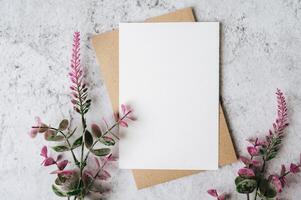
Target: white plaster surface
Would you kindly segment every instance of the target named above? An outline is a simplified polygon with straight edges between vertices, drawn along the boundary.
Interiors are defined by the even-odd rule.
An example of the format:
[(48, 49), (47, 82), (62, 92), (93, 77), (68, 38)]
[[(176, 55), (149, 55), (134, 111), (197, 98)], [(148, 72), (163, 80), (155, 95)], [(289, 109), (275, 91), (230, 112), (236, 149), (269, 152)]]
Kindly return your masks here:
[[(240, 0), (186, 0), (126, 0), (122, 1), (110, 0), (0, 0), (0, 153), (0, 200), (30, 200), (34, 199), (47, 200), (57, 199), (50, 189), (54, 177), (49, 175), (49, 170), (41, 166), (40, 148), (45, 143), (41, 137), (31, 140), (27, 134), (35, 116), (40, 116), (46, 123), (57, 124), (60, 119), (74, 116), (73, 123), (79, 121), (70, 106), (68, 73), (71, 47), (72, 33), (77, 30), (82, 33), (82, 59), (87, 71), (87, 78), (90, 83), (90, 95), (93, 100), (92, 111), (88, 116), (89, 122), (100, 122), (101, 118), (112, 114), (108, 98), (89, 38), (93, 35), (116, 28), (119, 22), (138, 21), (189, 6), (194, 7), (197, 18), (202, 21), (218, 21), (222, 22), (221, 43), (221, 90), (222, 100), (231, 131), (239, 154), (245, 154), (246, 138), (263, 135), (270, 128), (276, 113), (274, 92), (278, 86), (284, 91), (288, 99), (290, 123), (284, 145), (279, 155), (269, 167), (269, 171), (279, 171), (280, 164), (298, 160), (301, 149), (301, 2), (297, 0)], [(232, 192), (232, 199), (245, 199), (245, 196), (235, 193), (233, 181), (241, 164), (237, 163), (211, 172), (202, 173), (139, 191), (136, 190), (131, 172), (127, 170), (115, 170), (111, 184), (113, 190), (106, 199), (121, 200), (204, 200), (211, 199), (206, 193), (207, 189), (214, 187), (221, 191)], [(299, 200), (301, 196), (301, 175), (289, 179), (290, 185), (280, 197), (287, 200)]]

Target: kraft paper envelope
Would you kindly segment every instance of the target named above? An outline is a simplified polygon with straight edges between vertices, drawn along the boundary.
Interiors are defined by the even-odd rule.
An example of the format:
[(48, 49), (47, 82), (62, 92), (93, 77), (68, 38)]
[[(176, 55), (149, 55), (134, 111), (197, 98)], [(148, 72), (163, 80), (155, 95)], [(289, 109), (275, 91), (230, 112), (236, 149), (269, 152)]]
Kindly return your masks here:
[[(118, 70), (119, 72), (118, 39), (118, 30), (107, 32), (93, 37), (92, 40), (93, 45), (96, 52), (96, 56), (101, 67), (101, 70), (112, 105), (114, 111), (118, 111), (119, 78)], [(179, 170), (137, 170), (133, 170), (134, 178), (138, 189), (148, 187), (197, 173), (201, 171)], [(219, 151), (219, 165), (223, 166), (237, 161), (237, 158), (232, 140), (227, 126), (222, 107), (220, 107), (220, 119)], [(186, 8), (174, 12), (146, 20), (146, 22), (194, 22), (195, 20), (193, 12), (191, 8)]]

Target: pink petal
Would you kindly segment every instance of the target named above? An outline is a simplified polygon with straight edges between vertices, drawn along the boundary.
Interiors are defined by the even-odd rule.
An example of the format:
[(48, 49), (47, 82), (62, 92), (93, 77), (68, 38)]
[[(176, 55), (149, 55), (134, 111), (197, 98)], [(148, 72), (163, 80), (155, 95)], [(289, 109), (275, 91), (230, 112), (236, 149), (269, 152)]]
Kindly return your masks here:
[(29, 135), (31, 138), (35, 138), (37, 136), (38, 130), (37, 128), (31, 128), (30, 133), (29, 131)]
[(217, 191), (214, 189), (209, 189), (207, 192), (208, 194), (214, 197), (218, 197)]
[(122, 113), (125, 114), (127, 109), (126, 110), (126, 106), (123, 104), (121, 104)]
[(47, 146), (43, 146), (43, 147), (40, 154), (42, 156), (45, 158), (49, 157), (47, 155), (47, 153), (48, 149), (47, 151)]
[(259, 153), (258, 149), (255, 147), (250, 146), (248, 147), (247, 148), (247, 149), (250, 155), (253, 156), (257, 156)]
[(106, 180), (111, 177), (110, 173), (105, 170), (101, 170), (103, 171), (97, 176), (100, 180)]
[(59, 170), (63, 170), (67, 165), (68, 164), (68, 160), (64, 160), (58, 163), (57, 164), (58, 169), (59, 167)]
[(282, 184), (278, 176), (274, 175), (273, 177), (272, 175), (272, 182), (275, 187), (277, 191), (278, 192), (280, 192), (278, 193), (282, 192)]
[(290, 168), (290, 172), (295, 174), (299, 172), (300, 172), (299, 166), (293, 163), (291, 163)]
[(99, 161), (95, 156), (94, 159), (98, 169), (100, 168), (100, 162)]
[(254, 177), (255, 175), (254, 171), (252, 169), (246, 168), (240, 168), (238, 172), (239, 176), (244, 177)]
[(252, 162), (253, 166), (258, 167), (262, 166), (261, 165), (261, 162), (257, 160), (253, 160)]
[(44, 162), (44, 166), (48, 166), (52, 165), (56, 163), (54, 159), (50, 157), (49, 157), (45, 159)]
[(119, 159), (117, 157), (112, 155), (111, 153), (107, 158), (108, 161), (117, 161)]
[(225, 200), (226, 199), (226, 195), (224, 194), (218, 196), (218, 200)]
[(246, 165), (248, 165), (252, 163), (252, 162), (249, 158), (242, 156), (240, 156), (240, 161), (244, 163)]
[(123, 127), (128, 127), (128, 124), (124, 121), (122, 120), (118, 123)]

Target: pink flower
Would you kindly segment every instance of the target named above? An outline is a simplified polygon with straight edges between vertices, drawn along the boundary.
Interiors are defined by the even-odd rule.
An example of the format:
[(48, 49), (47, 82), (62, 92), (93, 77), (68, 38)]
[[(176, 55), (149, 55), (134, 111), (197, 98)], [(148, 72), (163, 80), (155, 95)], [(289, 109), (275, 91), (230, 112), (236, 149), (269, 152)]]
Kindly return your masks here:
[(254, 171), (252, 169), (246, 168), (240, 168), (238, 172), (239, 176), (249, 178), (250, 177), (254, 177), (255, 175)]
[(59, 170), (63, 170), (67, 165), (69, 162), (68, 160), (62, 160), (64, 161), (57, 162), (57, 166)]
[(115, 116), (116, 120), (119, 121), (119, 125), (123, 127), (128, 127), (128, 122), (127, 124), (126, 119), (132, 120), (136, 120), (135, 119), (132, 114), (132, 109), (127, 105), (123, 104), (121, 105), (122, 115), (124, 115), (120, 118), (118, 114), (116, 115)]
[(29, 133), (30, 137), (35, 138), (38, 133), (42, 133), (47, 131), (48, 130), (47, 125), (46, 125), (43, 123), (42, 123), (40, 118), (38, 117), (35, 118), (36, 124), (37, 125), (32, 126), (32, 127)]
[(248, 147), (247, 148), (248, 153), (252, 156), (256, 156), (259, 155), (259, 150), (255, 147), (250, 146)]
[(225, 200), (226, 199), (226, 195), (224, 194), (218, 195), (217, 191), (214, 189), (210, 189), (206, 192), (213, 197), (216, 197), (217, 200)]
[(271, 181), (272, 183), (275, 187), (277, 191), (277, 192), (281, 193), (283, 188), (283, 186), (279, 177), (280, 176), (274, 175), (271, 177)]
[(43, 160), (42, 165), (46, 166), (50, 166), (51, 165), (56, 164), (56, 162), (52, 157), (48, 157), (47, 152), (48, 151), (46, 146), (43, 146), (43, 147), (40, 154), (43, 158), (44, 156), (44, 162)]
[(301, 172), (300, 171), (300, 166), (293, 163), (291, 163), (290, 168), (290, 172), (294, 174)]
[(256, 166), (254, 167), (258, 167), (261, 166), (261, 162), (257, 160), (252, 160), (243, 156), (241, 156), (240, 159), (246, 166), (251, 165)]

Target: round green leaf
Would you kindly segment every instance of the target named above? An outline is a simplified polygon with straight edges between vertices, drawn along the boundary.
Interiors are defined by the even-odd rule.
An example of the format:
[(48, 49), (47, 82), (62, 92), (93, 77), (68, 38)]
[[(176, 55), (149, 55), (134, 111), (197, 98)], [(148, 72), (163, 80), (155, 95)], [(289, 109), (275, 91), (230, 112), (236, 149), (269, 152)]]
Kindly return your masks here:
[(93, 149), (92, 152), (94, 154), (97, 156), (105, 156), (109, 154), (111, 150), (109, 149), (111, 148), (103, 148), (99, 149)]
[(87, 129), (85, 132), (85, 134), (84, 138), (86, 147), (89, 148), (92, 146), (93, 142), (93, 138), (91, 134)]
[(62, 152), (70, 150), (69, 149), (69, 147), (62, 145), (58, 146), (56, 146), (52, 147), (53, 150), (57, 152)]
[(236, 188), (237, 192), (245, 194), (250, 193), (252, 193), (254, 190), (256, 188), (257, 184), (256, 180), (252, 179), (243, 179), (245, 180), (241, 180), (236, 186)]
[(46, 140), (49, 141), (55, 141), (55, 142), (64, 140), (64, 137), (60, 135), (51, 135), (47, 137)]
[(69, 121), (67, 119), (63, 119), (60, 123), (59, 126), (59, 130), (63, 130), (62, 131), (67, 129), (69, 124)]

